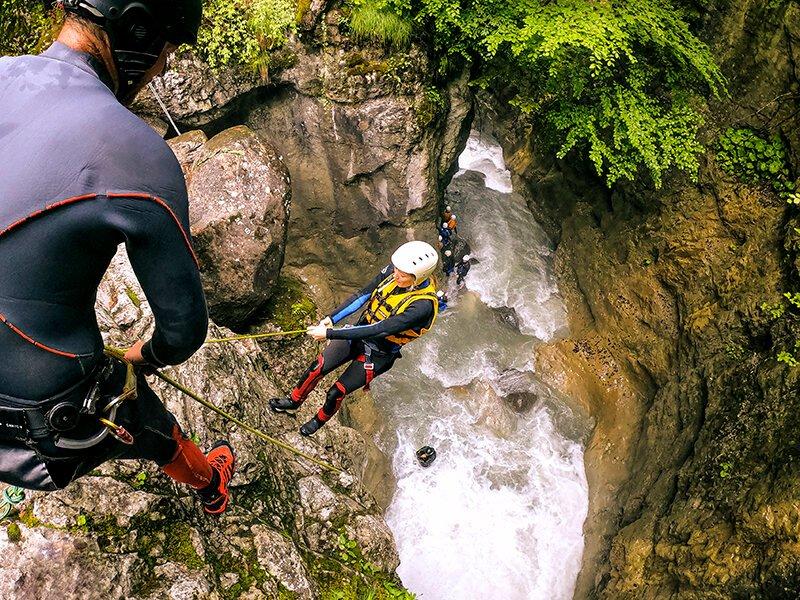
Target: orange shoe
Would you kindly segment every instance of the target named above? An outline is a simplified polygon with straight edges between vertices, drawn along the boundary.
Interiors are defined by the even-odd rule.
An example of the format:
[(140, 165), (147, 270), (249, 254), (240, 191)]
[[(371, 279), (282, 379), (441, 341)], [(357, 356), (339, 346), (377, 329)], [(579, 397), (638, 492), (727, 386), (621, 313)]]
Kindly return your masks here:
[(207, 514), (216, 515), (221, 515), (227, 508), (230, 496), (228, 486), (235, 472), (236, 458), (232, 446), (226, 441), (217, 441), (206, 457), (213, 471), (212, 482), (207, 486), (197, 491), (204, 506), (204, 510)]

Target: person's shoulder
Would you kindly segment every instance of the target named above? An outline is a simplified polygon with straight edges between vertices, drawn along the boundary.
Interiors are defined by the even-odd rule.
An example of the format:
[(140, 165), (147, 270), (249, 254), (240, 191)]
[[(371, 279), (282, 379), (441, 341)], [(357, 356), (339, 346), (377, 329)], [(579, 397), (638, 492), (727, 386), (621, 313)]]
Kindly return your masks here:
[(143, 190), (160, 197), (174, 198), (179, 201), (185, 196), (185, 180), (177, 158), (165, 140), (149, 125), (139, 117), (117, 102), (115, 106), (109, 105), (107, 114), (101, 126), (107, 160), (124, 166), (127, 171), (140, 179), (127, 184), (132, 189), (144, 186)]

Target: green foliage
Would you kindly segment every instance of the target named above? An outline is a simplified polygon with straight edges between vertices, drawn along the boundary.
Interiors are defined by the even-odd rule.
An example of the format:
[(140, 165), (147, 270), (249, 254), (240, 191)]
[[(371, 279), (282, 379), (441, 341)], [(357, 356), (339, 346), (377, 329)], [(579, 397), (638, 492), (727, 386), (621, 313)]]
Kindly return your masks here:
[[(787, 351), (779, 351), (776, 357), (778, 361), (786, 364), (791, 367), (795, 367), (800, 364), (794, 354)], [(800, 343), (796, 345), (795, 351), (800, 348)]]
[(409, 19), (429, 42), (443, 72), (464, 61), (476, 62), (480, 68), (478, 84), (510, 92), (513, 104), (533, 116), (543, 137), (550, 140), (561, 158), (575, 148), (584, 151), (608, 184), (635, 177), (643, 167), (658, 187), (666, 171), (674, 166), (696, 174), (701, 146), (697, 138), (702, 97), (725, 94), (725, 82), (707, 47), (690, 32), (680, 10), (665, 0), (594, 1), (584, 0), (355, 0), (357, 9), (362, 2), (395, 12), (400, 18)]
[(354, 0), (354, 4), (350, 19), (350, 27), (356, 39), (376, 41), (399, 49), (407, 47), (410, 41), (412, 30), (411, 20), (402, 14), (393, 11), (388, 0)]
[[(780, 301), (772, 304), (765, 302), (761, 304), (760, 308), (765, 313), (769, 320), (773, 322), (785, 317), (790, 319), (791, 315), (791, 309), (800, 309), (800, 293), (794, 292), (786, 292), (782, 295), (786, 302)], [(778, 361), (794, 368), (800, 364), (800, 339), (796, 339), (792, 348), (778, 350), (776, 357)], [(787, 307), (790, 312), (787, 314)]]
[(435, 120), (446, 112), (448, 102), (446, 96), (437, 88), (429, 86), (424, 91), (415, 104), (415, 111), (417, 122), (421, 128), (425, 128), (435, 121)]
[[(356, 542), (348, 538), (344, 532), (340, 531), (337, 542), (335, 557), (339, 562), (353, 572), (354, 576), (340, 585), (325, 590), (322, 595), (322, 600), (415, 600), (416, 596), (406, 590), (393, 578), (365, 559)], [(340, 567), (337, 571), (343, 571)]]
[(203, 23), (198, 34), (198, 42), (195, 50), (198, 56), (216, 70), (231, 66), (242, 66), (260, 72), (264, 75), (269, 64), (268, 50), (281, 46), (285, 42), (287, 34), (295, 29), (297, 9), (295, 3), (290, 0), (211, 0), (204, 5)]
[(720, 464), (720, 474), (719, 472), (721, 478), (727, 478), (732, 474), (733, 464), (730, 462), (725, 462)]
[(146, 482), (148, 477), (146, 472), (141, 472), (137, 473), (133, 480), (131, 484), (133, 488), (139, 488), (143, 487)]
[(785, 310), (785, 306), (782, 302), (774, 303), (770, 304), (770, 303), (765, 302), (760, 305), (761, 310), (772, 320), (775, 320), (783, 316)]
[(42, 3), (25, 0), (0, 0), (0, 55), (11, 55), (34, 54), (39, 52), (54, 39), (54, 29), (56, 24), (52, 15), (44, 11)]
[(718, 163), (725, 172), (736, 177), (745, 182), (753, 184), (770, 182), (775, 191), (786, 194), (788, 202), (795, 203), (794, 184), (789, 178), (790, 174), (787, 150), (783, 141), (778, 134), (768, 139), (749, 128), (730, 128), (721, 135), (716, 147)]

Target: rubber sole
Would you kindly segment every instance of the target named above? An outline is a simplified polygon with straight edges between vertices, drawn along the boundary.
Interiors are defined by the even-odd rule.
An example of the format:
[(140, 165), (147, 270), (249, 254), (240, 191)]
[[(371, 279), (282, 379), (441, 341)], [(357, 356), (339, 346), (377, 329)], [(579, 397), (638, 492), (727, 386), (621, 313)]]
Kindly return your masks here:
[(233, 457), (233, 461), (231, 467), (231, 476), (226, 486), (227, 490), (227, 495), (223, 504), (220, 508), (213, 510), (209, 510), (207, 506), (203, 506), (204, 513), (211, 516), (220, 516), (226, 511), (230, 501), (230, 484), (236, 474), (237, 456), (232, 446), (228, 441), (221, 440), (214, 443), (207, 453), (209, 454), (219, 447), (226, 446)]

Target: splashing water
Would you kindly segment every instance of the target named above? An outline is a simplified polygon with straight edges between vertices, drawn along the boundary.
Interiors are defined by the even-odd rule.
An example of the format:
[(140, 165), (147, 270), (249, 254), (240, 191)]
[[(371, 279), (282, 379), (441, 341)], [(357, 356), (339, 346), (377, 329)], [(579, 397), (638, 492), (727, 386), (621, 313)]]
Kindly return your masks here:
[[(451, 305), (428, 335), (407, 347), (394, 369), (374, 381), (374, 395), (387, 423), (378, 441), (391, 457), (398, 486), (386, 518), (396, 537), (401, 560), (398, 571), (405, 585), (423, 600), (461, 600), (469, 598), (516, 600), (571, 599), (583, 549), (582, 525), (587, 513), (588, 497), (580, 439), (587, 431), (582, 417), (572, 413), (563, 399), (536, 379), (531, 362), (534, 346), (566, 331), (565, 313), (552, 273), (552, 256), (546, 235), (536, 223), (521, 197), (511, 193), (510, 184), (499, 193), (506, 172), (500, 148), (487, 138), (473, 134), (460, 164), (482, 169), (488, 189), (479, 175), (467, 170), (448, 189), (448, 201), (459, 214), (459, 233), (472, 244), (472, 253), (478, 260), (466, 278), (467, 290), (450, 289)], [(435, 447), (439, 456), (430, 468), (421, 468), (413, 454), (422, 444)], [(508, 400), (509, 385), (529, 400), (529, 406), (514, 408)], [(499, 306), (514, 310), (515, 319), (497, 310)]]

